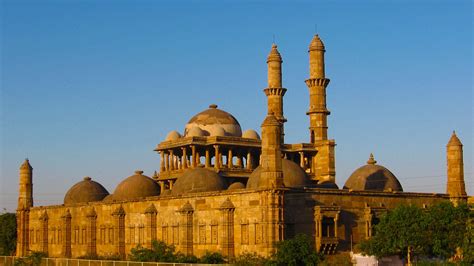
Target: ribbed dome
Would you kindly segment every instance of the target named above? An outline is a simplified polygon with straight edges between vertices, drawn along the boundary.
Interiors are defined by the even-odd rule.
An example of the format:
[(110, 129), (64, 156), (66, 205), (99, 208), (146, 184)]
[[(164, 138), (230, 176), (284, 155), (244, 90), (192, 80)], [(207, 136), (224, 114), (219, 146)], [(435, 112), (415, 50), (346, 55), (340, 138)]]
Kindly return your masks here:
[(344, 185), (344, 189), (361, 190), (386, 191), (403, 191), (402, 187), (400, 183), (393, 173), (386, 168), (380, 165), (376, 165), (376, 162), (371, 154), (367, 164), (359, 168), (353, 172)]
[(70, 188), (67, 192), (64, 198), (64, 204), (67, 205), (78, 203), (91, 202), (104, 200), (103, 199), (110, 194), (100, 183), (94, 181), (89, 177), (85, 177), (83, 180), (77, 183)]
[[(302, 168), (297, 164), (292, 161), (286, 159), (282, 159), (283, 182), (285, 187), (303, 187), (308, 185), (308, 179), (306, 174)], [(259, 166), (253, 171), (249, 177), (247, 184), (247, 188), (258, 188), (261, 174), (263, 170), (261, 166)]]
[(167, 135), (165, 140), (167, 141), (172, 140), (176, 140), (182, 137), (180, 133), (174, 130), (170, 132)]
[(250, 129), (245, 131), (244, 131), (242, 135), (242, 139), (243, 138), (255, 139), (260, 140), (260, 136), (259, 135), (255, 130)]
[(242, 133), (240, 125), (238, 121), (230, 114), (222, 110), (217, 109), (217, 105), (210, 105), (208, 109), (204, 111), (199, 113), (193, 117), (188, 122), (185, 127), (185, 136), (188, 136), (188, 132), (194, 127), (199, 127), (204, 133), (204, 135), (209, 136), (214, 132), (214, 134), (219, 133), (223, 130), (225, 136), (234, 136), (241, 137)]
[(151, 178), (147, 176), (143, 175), (143, 171), (136, 170), (134, 175), (131, 176), (122, 181), (116, 188), (111, 199), (116, 200), (128, 200), (148, 197), (151, 196), (156, 196), (160, 194), (160, 186)]
[(214, 171), (202, 168), (196, 168), (194, 169), (189, 169), (181, 176), (177, 180), (172, 189), (172, 194), (176, 195), (188, 193), (202, 192), (213, 191), (217, 191), (225, 189), (225, 183), (222, 177), (215, 172)]

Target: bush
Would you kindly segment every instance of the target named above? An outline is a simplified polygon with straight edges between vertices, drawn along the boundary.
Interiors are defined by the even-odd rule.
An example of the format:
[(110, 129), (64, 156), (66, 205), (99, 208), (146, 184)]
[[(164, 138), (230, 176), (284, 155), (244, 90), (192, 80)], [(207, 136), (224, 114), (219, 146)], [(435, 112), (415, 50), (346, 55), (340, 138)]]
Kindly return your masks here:
[(212, 252), (206, 251), (206, 253), (201, 257), (199, 261), (202, 263), (211, 264), (216, 264), (225, 263), (225, 260), (223, 255), (217, 252)]
[(130, 260), (134, 261), (147, 262), (173, 262), (176, 260), (175, 249), (174, 245), (168, 245), (164, 242), (156, 240), (152, 242), (152, 248), (150, 249), (139, 246), (131, 250), (130, 256)]
[(232, 260), (232, 264), (238, 266), (262, 266), (268, 264), (268, 259), (255, 253), (248, 253), (246, 252), (236, 257)]
[(275, 265), (293, 266), (297, 266), (306, 265), (306, 266), (317, 265), (321, 261), (322, 257), (321, 255), (317, 253), (312, 245), (311, 240), (308, 236), (303, 234), (298, 234), (295, 238), (287, 240), (277, 243), (276, 249), (277, 247), (276, 253), (272, 257), (272, 261), (268, 263)]
[(184, 263), (195, 263), (199, 262), (199, 260), (196, 256), (192, 255), (186, 255), (182, 253), (178, 252), (175, 256), (175, 261), (173, 262)]
[(28, 256), (24, 258), (20, 258), (16, 260), (15, 261), (14, 266), (38, 266), (42, 263), (41, 262), (42, 259), (47, 257), (47, 254), (42, 252), (32, 251)]

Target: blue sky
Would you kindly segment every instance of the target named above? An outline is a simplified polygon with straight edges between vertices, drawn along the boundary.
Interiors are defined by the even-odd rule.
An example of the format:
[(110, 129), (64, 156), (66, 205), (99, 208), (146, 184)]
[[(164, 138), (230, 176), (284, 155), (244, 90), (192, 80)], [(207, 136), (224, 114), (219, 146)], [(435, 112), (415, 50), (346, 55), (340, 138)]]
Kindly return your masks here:
[(472, 1), (464, 1), (275, 1), (41, 1), (8, 1), (1, 1), (1, 188), (0, 207), (12, 210), (16, 207), (18, 184), (18, 167), (26, 156), (34, 166), (34, 189), (35, 205), (60, 204), (68, 188), (88, 175), (104, 185), (111, 193), (120, 181), (140, 168), (150, 175), (159, 167), (159, 156), (152, 150), (172, 130), (183, 131), (186, 121), (212, 103), (233, 114), (245, 129), (259, 129), (266, 111), (266, 99), (262, 91), (266, 86), (266, 58), (274, 37), (284, 60), (283, 84), (288, 90), (285, 96), (286, 143), (308, 142), (308, 91), (303, 81), (309, 77), (307, 48), (316, 28), (326, 45), (326, 72), (331, 81), (327, 91), (327, 104), (332, 113), (329, 119), (329, 135), (337, 141), (336, 156), (337, 183), (342, 186), (351, 172), (365, 163), (371, 151), (377, 161), (388, 168), (400, 179), (405, 191), (444, 192), (446, 181), (445, 146), (454, 128), (464, 144), (465, 179), (469, 195), (474, 193), (473, 164)]

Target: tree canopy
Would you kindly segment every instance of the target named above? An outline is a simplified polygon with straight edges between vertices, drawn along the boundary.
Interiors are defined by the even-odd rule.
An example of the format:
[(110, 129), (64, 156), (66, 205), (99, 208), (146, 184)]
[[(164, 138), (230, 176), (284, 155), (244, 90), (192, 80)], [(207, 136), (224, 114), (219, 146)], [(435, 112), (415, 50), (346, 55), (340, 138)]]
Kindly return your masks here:
[(448, 201), (439, 203), (428, 208), (424, 209), (411, 205), (402, 205), (394, 209), (389, 211), (381, 217), (380, 221), (375, 227), (375, 235), (370, 239), (362, 242), (358, 246), (363, 253), (380, 257), (394, 255), (398, 255), (401, 257), (407, 257), (408, 249), (411, 248), (414, 255), (433, 257), (445, 259), (449, 258), (456, 254), (457, 248), (466, 246), (466, 243), (472, 243), (472, 233), (469, 237), (469, 219), (470, 209), (465, 205), (454, 206)]
[(13, 213), (4, 213), (0, 215), (0, 255), (13, 255), (16, 249), (17, 232), (16, 215)]

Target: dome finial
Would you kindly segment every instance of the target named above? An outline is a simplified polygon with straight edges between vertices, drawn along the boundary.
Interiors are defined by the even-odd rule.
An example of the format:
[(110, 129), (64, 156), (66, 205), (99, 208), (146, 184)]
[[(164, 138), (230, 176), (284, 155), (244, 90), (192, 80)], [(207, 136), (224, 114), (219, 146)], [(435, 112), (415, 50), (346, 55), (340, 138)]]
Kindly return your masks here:
[(210, 104), (209, 107), (209, 108), (213, 109), (217, 109), (218, 105), (214, 104)]
[(374, 158), (373, 154), (371, 153), (370, 152), (369, 161), (368, 159), (367, 164), (371, 165), (375, 165), (377, 162)]
[(136, 169), (135, 174), (140, 175), (142, 175), (144, 172), (141, 170), (137, 170)]

